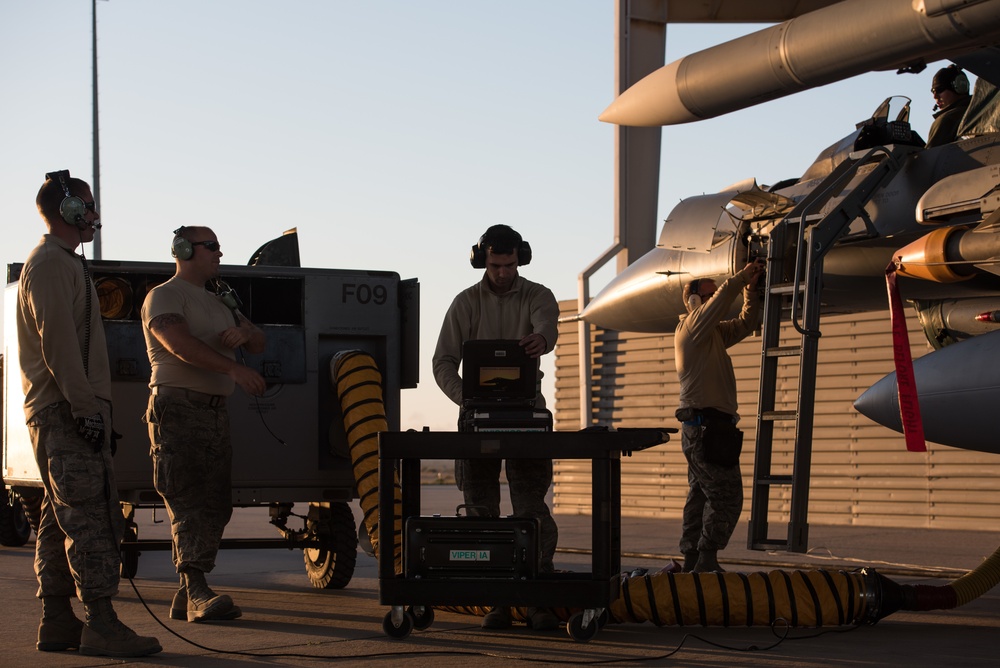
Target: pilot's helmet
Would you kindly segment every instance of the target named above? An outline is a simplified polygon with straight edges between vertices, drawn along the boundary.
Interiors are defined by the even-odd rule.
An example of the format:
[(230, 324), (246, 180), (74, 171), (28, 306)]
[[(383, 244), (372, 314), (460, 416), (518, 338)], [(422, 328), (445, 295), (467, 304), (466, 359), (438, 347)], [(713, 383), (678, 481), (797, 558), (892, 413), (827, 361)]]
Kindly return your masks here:
[(965, 73), (957, 66), (957, 65), (953, 64), (941, 69), (934, 76), (932, 83), (932, 93), (936, 93), (941, 90), (951, 90), (959, 95), (969, 95), (970, 83)]

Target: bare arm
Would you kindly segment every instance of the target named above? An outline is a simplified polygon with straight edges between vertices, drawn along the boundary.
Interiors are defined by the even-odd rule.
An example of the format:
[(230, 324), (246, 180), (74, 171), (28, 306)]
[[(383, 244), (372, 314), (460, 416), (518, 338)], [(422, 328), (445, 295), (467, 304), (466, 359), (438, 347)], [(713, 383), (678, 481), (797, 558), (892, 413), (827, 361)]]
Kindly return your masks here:
[(245, 346), (247, 351), (256, 354), (265, 351), (266, 341), (263, 331), (254, 325), (240, 312), (234, 312), (239, 320), (239, 325), (228, 328), (219, 334), (222, 344), (231, 349), (235, 349), (241, 346)]
[(194, 366), (219, 373), (226, 374), (251, 395), (261, 395), (267, 386), (263, 378), (255, 371), (219, 353), (191, 334), (187, 321), (181, 314), (167, 313), (152, 318), (149, 323), (149, 330), (168, 351), (179, 359)]

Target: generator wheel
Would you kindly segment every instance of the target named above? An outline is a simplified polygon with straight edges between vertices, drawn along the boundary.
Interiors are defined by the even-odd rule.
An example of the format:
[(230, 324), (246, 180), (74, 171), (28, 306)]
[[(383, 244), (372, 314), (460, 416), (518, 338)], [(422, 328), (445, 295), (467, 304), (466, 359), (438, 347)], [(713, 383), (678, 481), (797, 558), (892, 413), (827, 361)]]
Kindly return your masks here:
[(17, 495), (11, 490), (4, 489), (0, 497), (0, 545), (11, 547), (20, 547), (26, 544), (31, 534), (32, 529), (25, 516), (21, 502)]
[(393, 623), (392, 612), (387, 612), (383, 619), (382, 627), (385, 634), (391, 638), (398, 639), (404, 639), (409, 636), (414, 627), (414, 621), (411, 615), (407, 612), (402, 614), (400, 618), (400, 624), (397, 626)]
[(15, 493), (20, 500), (26, 519), (32, 530), (36, 535), (40, 521), (41, 507), (44, 494), (44, 489), (40, 487), (33, 487), (17, 486), (12, 488)]
[(319, 541), (322, 545), (317, 548), (303, 548), (303, 554), (306, 572), (313, 587), (321, 589), (342, 589), (350, 582), (356, 566), (358, 542), (353, 513), (349, 505), (345, 502), (322, 503), (310, 503), (309, 517), (307, 521), (308, 537)]

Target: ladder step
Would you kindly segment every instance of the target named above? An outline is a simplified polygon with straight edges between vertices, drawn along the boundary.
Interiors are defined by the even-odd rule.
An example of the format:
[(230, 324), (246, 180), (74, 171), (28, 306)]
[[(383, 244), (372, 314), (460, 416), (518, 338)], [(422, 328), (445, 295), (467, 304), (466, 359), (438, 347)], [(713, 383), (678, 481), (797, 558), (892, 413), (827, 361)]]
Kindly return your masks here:
[(765, 351), (765, 356), (773, 358), (799, 356), (802, 352), (802, 346), (786, 346), (784, 347), (777, 347), (767, 348)]
[(796, 419), (798, 414), (796, 410), (782, 410), (780, 411), (766, 411), (762, 413), (761, 418), (763, 420), (769, 421), (788, 420), (792, 420)]
[(793, 481), (793, 477), (790, 475), (768, 475), (757, 477), (754, 481), (754, 485), (791, 485)]
[[(795, 283), (782, 283), (772, 285), (769, 289), (771, 293), (779, 295), (784, 294), (791, 294), (795, 292)], [(799, 285), (798, 292), (805, 292), (805, 281), (801, 281)]]
[(752, 550), (757, 550), (761, 551), (771, 549), (785, 550), (788, 546), (787, 540), (775, 539), (763, 539), (761, 540), (751, 541), (748, 547)]

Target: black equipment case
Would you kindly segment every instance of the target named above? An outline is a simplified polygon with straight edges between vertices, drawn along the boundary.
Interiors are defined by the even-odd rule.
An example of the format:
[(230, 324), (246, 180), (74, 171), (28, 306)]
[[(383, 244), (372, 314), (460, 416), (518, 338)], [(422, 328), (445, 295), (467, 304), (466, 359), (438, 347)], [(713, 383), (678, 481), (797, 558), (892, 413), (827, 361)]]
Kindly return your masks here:
[(533, 579), (537, 577), (539, 566), (539, 537), (540, 521), (536, 518), (494, 518), (421, 516), (407, 518), (405, 525), (404, 573), (406, 578), (460, 579), (464, 578)]

